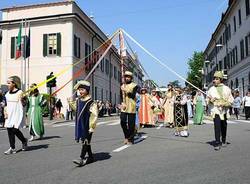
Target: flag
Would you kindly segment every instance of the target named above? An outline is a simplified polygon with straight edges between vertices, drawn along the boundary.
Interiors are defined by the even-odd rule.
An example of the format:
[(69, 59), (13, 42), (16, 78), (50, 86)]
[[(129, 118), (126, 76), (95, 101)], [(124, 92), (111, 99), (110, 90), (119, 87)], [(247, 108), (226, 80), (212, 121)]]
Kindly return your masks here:
[(26, 58), (30, 57), (30, 27), (29, 25), (28, 36), (24, 37), (26, 38), (25, 43), (25, 47), (24, 58)]
[(120, 48), (120, 56), (124, 58), (125, 56), (126, 58), (126, 50), (124, 42), (124, 39), (122, 31), (121, 30), (119, 34)]
[(22, 24), (21, 22), (19, 29), (18, 35), (16, 43), (16, 58), (17, 60), (20, 56), (21, 58), (21, 54), (22, 46), (21, 48), (22, 38)]

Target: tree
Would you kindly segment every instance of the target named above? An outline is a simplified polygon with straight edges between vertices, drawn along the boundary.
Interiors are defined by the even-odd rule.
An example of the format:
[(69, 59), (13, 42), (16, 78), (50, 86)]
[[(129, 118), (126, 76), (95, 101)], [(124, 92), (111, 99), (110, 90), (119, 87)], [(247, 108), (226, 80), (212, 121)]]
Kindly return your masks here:
[[(202, 70), (205, 58), (203, 52), (199, 52), (195, 51), (192, 57), (193, 58), (190, 58), (188, 62), (189, 68), (187, 79), (187, 81), (188, 81), (199, 88), (202, 89)], [(186, 81), (185, 85), (190, 87), (192, 88), (194, 87), (190, 86)]]
[(181, 87), (180, 81), (179, 80), (175, 80), (171, 82), (170, 83), (175, 87)]

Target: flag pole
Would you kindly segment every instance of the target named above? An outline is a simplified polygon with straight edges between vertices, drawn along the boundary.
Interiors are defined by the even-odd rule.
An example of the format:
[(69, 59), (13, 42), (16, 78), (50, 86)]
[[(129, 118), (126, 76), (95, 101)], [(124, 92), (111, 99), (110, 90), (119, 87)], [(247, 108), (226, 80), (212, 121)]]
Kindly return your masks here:
[[(24, 80), (23, 79), (24, 77), (23, 77), (23, 62), (21, 61), (21, 83), (22, 85), (21, 85), (21, 90), (23, 90), (24, 89)], [(21, 22), (21, 32), (23, 28), (23, 18)], [(21, 35), (21, 43), (20, 44), (22, 45), (21, 43), (22, 43), (22, 35)], [(22, 47), (22, 46), (21, 46)], [(22, 48), (21, 48), (22, 49)]]
[[(27, 73), (28, 73), (27, 78), (27, 82), (28, 90), (30, 85), (29, 83), (30, 69), (29, 62), (29, 58), (28, 56), (27, 65), (27, 71), (28, 69)], [(30, 41), (30, 21), (28, 24), (29, 30), (28, 28), (29, 32), (29, 43)], [(30, 49), (30, 48), (29, 47), (29, 49)], [(30, 51), (29, 50), (29, 52), (30, 52)], [(30, 54), (29, 53), (29, 55), (30, 55)]]
[(25, 34), (24, 39), (23, 53), (24, 61), (24, 91), (26, 91), (26, 48), (27, 40), (26, 29), (27, 25), (27, 21), (25, 18), (24, 26), (25, 32), (24, 36)]

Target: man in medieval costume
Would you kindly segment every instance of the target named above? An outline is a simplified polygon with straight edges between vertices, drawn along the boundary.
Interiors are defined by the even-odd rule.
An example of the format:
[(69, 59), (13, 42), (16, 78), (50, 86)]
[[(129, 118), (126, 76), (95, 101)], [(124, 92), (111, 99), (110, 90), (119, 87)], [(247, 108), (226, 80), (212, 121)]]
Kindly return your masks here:
[(121, 88), (123, 100), (121, 107), (121, 115), (120, 113), (121, 126), (125, 137), (124, 144), (130, 144), (130, 145), (134, 143), (135, 122), (136, 114), (136, 95), (138, 88), (137, 84), (132, 81), (133, 77), (133, 73), (129, 71), (126, 71), (124, 76), (125, 78), (125, 84), (122, 84)]
[(139, 121), (141, 126), (148, 125), (152, 125), (152, 118), (153, 110), (151, 109), (152, 103), (150, 97), (151, 96), (147, 93), (147, 89), (145, 88), (141, 88), (140, 102), (139, 115)]
[(164, 122), (167, 127), (173, 128), (174, 126), (174, 93), (175, 95), (174, 89), (172, 84), (168, 84), (168, 86), (167, 90), (165, 94), (165, 97), (163, 101), (162, 107), (164, 110)]
[[(73, 163), (77, 164), (79, 166), (84, 166), (84, 165), (92, 163), (94, 160), (93, 154), (91, 148), (91, 143), (92, 135), (96, 126), (96, 124), (98, 116), (98, 108), (96, 102), (93, 101), (89, 93), (90, 89), (90, 83), (87, 81), (80, 80), (74, 87), (75, 90), (78, 90), (80, 96), (74, 102), (73, 100), (69, 98), (68, 101), (72, 109), (76, 111), (75, 124), (75, 139), (77, 142), (81, 141), (82, 145), (81, 153), (80, 155), (80, 159), (73, 160)], [(88, 153), (88, 157), (86, 159), (85, 157), (86, 153)]]
[[(37, 137), (41, 140), (44, 134), (44, 127), (42, 113), (42, 107), (46, 105), (46, 100), (42, 97), (44, 96), (40, 94), (36, 84), (32, 84), (29, 89), (33, 89), (29, 94), (27, 107), (28, 109), (28, 113), (29, 129), (31, 137), (30, 137), (29, 141), (33, 141), (35, 137)], [(36, 88), (34, 89), (32, 88)]]
[(211, 108), (211, 114), (214, 122), (215, 142), (214, 149), (218, 151), (221, 147), (226, 147), (227, 123), (227, 119), (229, 116), (229, 108), (232, 104), (234, 99), (231, 92), (230, 88), (223, 84), (223, 72), (221, 71), (216, 71), (214, 74), (213, 84), (214, 84), (208, 91), (207, 100), (209, 104), (210, 102)]
[(188, 132), (188, 119), (187, 102), (187, 97), (183, 92), (183, 91), (180, 87), (176, 87), (175, 90), (176, 93), (174, 101), (174, 119), (176, 127), (175, 136), (188, 137), (189, 133)]

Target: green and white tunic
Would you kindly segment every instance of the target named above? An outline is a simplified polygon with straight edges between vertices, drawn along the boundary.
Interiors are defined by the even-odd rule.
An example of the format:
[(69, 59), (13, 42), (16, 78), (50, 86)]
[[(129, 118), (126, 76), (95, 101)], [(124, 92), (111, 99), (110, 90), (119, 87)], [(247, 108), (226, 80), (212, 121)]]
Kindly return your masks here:
[(42, 113), (42, 107), (46, 102), (43, 98), (43, 96), (39, 94), (40, 95), (34, 96), (30, 96), (28, 99), (29, 103), (28, 114), (29, 126), (30, 134), (36, 136), (42, 136), (44, 133), (44, 127)]

